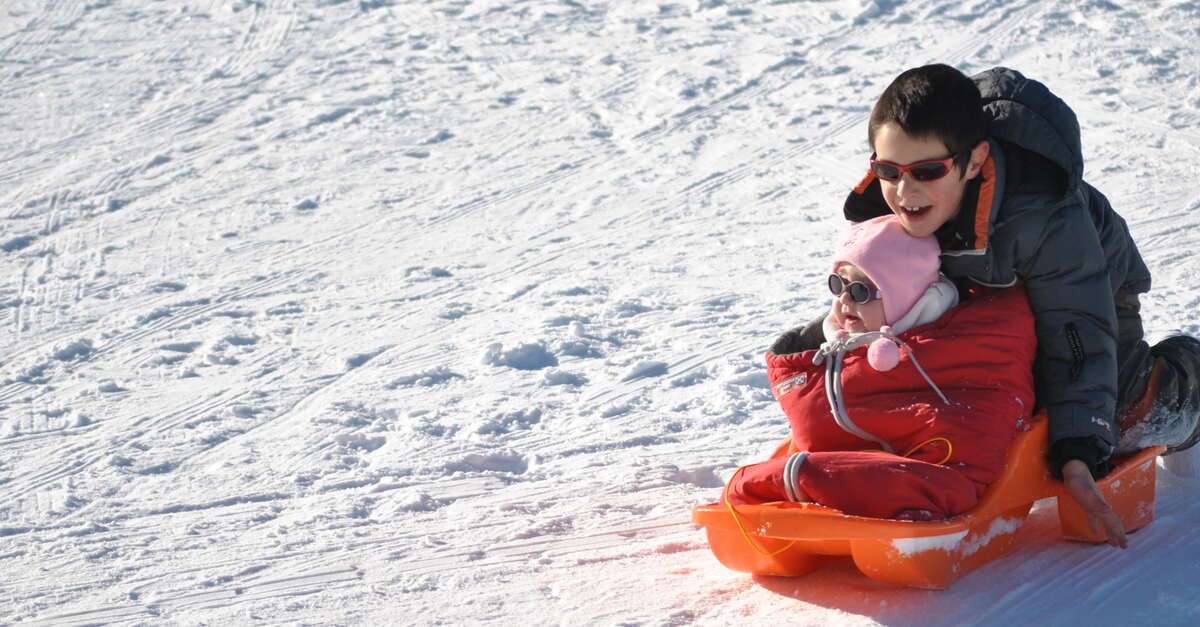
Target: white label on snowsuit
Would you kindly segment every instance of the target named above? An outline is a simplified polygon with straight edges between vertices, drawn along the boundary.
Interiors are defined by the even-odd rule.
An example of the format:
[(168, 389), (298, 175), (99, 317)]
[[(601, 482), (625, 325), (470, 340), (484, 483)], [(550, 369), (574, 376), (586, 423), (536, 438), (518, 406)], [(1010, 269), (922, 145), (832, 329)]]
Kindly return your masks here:
[(774, 385), (773, 390), (775, 397), (778, 399), (790, 392), (798, 389), (806, 383), (807, 377), (807, 373), (800, 374), (786, 379)]

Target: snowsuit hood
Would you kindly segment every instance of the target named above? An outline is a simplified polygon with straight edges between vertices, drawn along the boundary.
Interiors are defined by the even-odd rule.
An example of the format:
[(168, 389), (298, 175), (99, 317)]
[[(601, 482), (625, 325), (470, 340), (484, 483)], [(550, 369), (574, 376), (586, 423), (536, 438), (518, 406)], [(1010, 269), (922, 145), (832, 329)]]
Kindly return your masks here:
[(990, 118), (989, 134), (995, 139), (1007, 142), (1045, 159), (1059, 169), (1057, 191), (1057, 195), (1061, 197), (1074, 193), (1082, 182), (1083, 162), (1079, 124), (1076, 115), (1065, 103), (1040, 82), (1028, 79), (1019, 72), (1008, 68), (996, 67), (973, 77), (981, 93), (985, 117)]

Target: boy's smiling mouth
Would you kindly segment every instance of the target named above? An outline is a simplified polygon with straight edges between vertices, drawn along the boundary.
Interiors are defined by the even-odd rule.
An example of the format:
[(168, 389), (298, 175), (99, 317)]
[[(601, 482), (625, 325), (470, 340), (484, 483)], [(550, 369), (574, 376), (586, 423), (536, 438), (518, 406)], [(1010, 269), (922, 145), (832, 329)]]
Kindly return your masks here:
[(926, 214), (932, 207), (932, 205), (927, 205), (912, 207), (905, 206), (901, 206), (906, 216), (916, 217), (920, 217)]

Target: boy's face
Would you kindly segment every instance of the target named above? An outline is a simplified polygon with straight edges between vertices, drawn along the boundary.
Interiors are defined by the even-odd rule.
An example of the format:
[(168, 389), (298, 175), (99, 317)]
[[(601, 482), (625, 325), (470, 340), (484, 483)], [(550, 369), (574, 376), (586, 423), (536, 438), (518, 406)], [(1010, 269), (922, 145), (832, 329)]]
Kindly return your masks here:
[[(848, 289), (843, 289), (841, 294), (833, 297), (831, 313), (832, 321), (836, 327), (852, 334), (878, 330), (887, 323), (882, 299), (874, 298), (864, 304), (854, 301)], [(860, 282), (867, 284), (873, 296), (878, 289), (862, 270), (853, 264), (844, 263), (838, 267), (836, 272), (846, 284)]]
[[(883, 196), (892, 212), (896, 215), (907, 232), (916, 237), (928, 236), (957, 215), (967, 182), (978, 174), (988, 153), (987, 142), (981, 142), (972, 152), (965, 177), (956, 166), (942, 178), (931, 181), (917, 181), (907, 172), (903, 172), (899, 180), (892, 182), (880, 180)], [(909, 135), (893, 123), (880, 126), (875, 135), (874, 146), (876, 159), (902, 165), (908, 165), (919, 161), (943, 159), (949, 156), (949, 149), (937, 138), (916, 138)]]

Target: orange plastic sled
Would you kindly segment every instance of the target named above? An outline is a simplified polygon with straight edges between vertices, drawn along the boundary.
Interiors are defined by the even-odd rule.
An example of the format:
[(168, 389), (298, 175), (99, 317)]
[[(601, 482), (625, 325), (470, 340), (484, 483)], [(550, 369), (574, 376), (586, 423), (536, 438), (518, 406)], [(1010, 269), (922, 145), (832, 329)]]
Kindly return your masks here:
[[(872, 579), (898, 585), (942, 590), (965, 574), (1014, 550), (1017, 532), (1036, 500), (1057, 496), (1060, 525), (1065, 538), (1093, 542), (1104, 542), (1103, 531), (1093, 531), (1083, 510), (1046, 469), (1047, 428), (1044, 414), (1038, 415), (1029, 430), (1019, 434), (1010, 449), (1004, 471), (972, 511), (945, 521), (917, 522), (860, 517), (815, 504), (786, 502), (736, 506), (736, 517), (723, 502), (694, 507), (692, 521), (705, 527), (712, 551), (721, 563), (733, 570), (764, 575), (797, 576), (812, 571), (833, 556), (850, 556), (859, 570)], [(1097, 485), (1130, 532), (1153, 521), (1156, 459), (1166, 447), (1152, 447), (1117, 462), (1117, 468)], [(775, 456), (787, 454), (787, 442), (776, 451)]]

